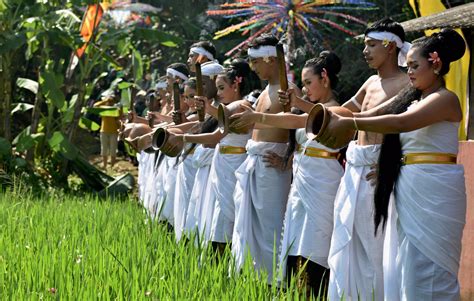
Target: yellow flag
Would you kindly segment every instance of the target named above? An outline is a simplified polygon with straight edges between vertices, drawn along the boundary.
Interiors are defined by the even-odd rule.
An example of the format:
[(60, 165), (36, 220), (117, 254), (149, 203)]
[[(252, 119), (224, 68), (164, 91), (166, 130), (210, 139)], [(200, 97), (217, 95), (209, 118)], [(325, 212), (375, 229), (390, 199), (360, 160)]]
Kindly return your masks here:
[[(459, 140), (466, 140), (467, 136), (466, 129), (467, 129), (468, 107), (468, 100), (467, 93), (470, 55), (468, 47), (466, 50), (465, 55), (459, 60), (450, 64), (450, 69), (449, 73), (445, 75), (446, 88), (453, 91), (459, 98), (463, 114), (463, 118), (459, 130)], [(417, 17), (429, 16), (446, 10), (446, 7), (442, 4), (440, 0), (408, 0)], [(428, 36), (439, 30), (426, 30), (425, 33)], [(460, 29), (455, 30), (464, 38), (464, 37)]]

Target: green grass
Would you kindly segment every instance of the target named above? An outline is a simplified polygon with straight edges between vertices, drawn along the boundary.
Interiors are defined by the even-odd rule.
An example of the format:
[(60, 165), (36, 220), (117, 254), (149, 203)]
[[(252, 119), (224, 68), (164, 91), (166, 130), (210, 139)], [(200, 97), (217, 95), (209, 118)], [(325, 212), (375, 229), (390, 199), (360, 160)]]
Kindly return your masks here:
[(201, 250), (190, 243), (176, 243), (173, 235), (163, 225), (151, 222), (137, 203), (132, 200), (117, 202), (99, 200), (91, 196), (77, 196), (65, 195), (55, 192), (43, 197), (34, 197), (26, 189), (17, 187), (12, 191), (0, 192), (0, 299), (5, 300), (31, 300), (48, 299), (79, 300), (153, 300), (186, 299), (200, 300), (207, 299), (234, 300), (293, 299), (297, 300), (301, 298), (292, 286), (284, 293), (275, 286), (267, 286), (264, 275), (258, 276), (248, 263), (239, 276), (229, 276), (230, 262), (230, 251), (226, 251), (224, 257), (217, 261), (213, 252), (208, 248)]

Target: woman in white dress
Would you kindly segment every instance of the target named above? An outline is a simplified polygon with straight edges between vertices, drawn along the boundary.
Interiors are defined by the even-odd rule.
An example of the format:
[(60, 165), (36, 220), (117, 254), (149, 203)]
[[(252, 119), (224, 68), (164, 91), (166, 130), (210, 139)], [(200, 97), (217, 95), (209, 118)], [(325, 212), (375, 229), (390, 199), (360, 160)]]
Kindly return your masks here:
[[(308, 141), (305, 132), (307, 114), (298, 115), (289, 113), (279, 115), (260, 113), (248, 109), (241, 116), (240, 121), (242, 125), (249, 121), (255, 122), (281, 128), (296, 129), (297, 152), (293, 154), (295, 147), (290, 144), (290, 148), (284, 163), (293, 155), (293, 179), (286, 210), (282, 243), (280, 253), (280, 264), (284, 276), (291, 282), (291, 277), (299, 273), (301, 277), (297, 281), (299, 288), (306, 286), (308, 294), (318, 295), (320, 288), (322, 293), (326, 292), (329, 277), (328, 258), (333, 222), (334, 199), (344, 170), (338, 160), (340, 155), (339, 150), (328, 148), (312, 140)], [(316, 103), (321, 103), (327, 106), (338, 106), (333, 90), (337, 84), (337, 74), (341, 68), (341, 62), (335, 53), (324, 50), (318, 57), (307, 61), (302, 71), (303, 90), (311, 103), (298, 98), (290, 91), (280, 93), (281, 100), (286, 101), (291, 94), (292, 106), (306, 111)], [(268, 154), (270, 164), (280, 161), (275, 154)]]
[[(246, 154), (245, 145), (250, 137), (250, 133), (238, 134), (234, 133), (224, 134), (217, 130), (211, 133), (195, 135), (183, 135), (183, 139), (189, 142), (205, 144), (218, 143), (212, 159), (212, 165), (209, 178), (207, 184), (210, 188), (209, 194), (202, 200), (195, 200), (198, 202), (208, 202), (205, 204), (189, 204), (197, 208), (207, 208), (205, 213), (191, 218), (200, 221), (201, 226), (200, 231), (204, 229), (207, 234), (204, 239), (209, 239), (214, 247), (222, 253), (227, 243), (232, 241), (232, 236), (234, 220), (234, 203), (233, 196), (236, 180), (234, 172), (246, 158)], [(231, 62), (231, 65), (216, 77), (217, 97), (220, 102), (227, 105), (238, 101), (248, 103), (242, 100), (244, 95), (250, 93), (255, 86), (254, 76), (247, 62), (238, 59)], [(188, 226), (192, 227), (192, 223)]]
[[(458, 150), (458, 127), (463, 115), (457, 96), (452, 92), (446, 89), (443, 77), (449, 70), (449, 64), (461, 58), (465, 51), (465, 43), (462, 37), (452, 29), (446, 29), (415, 41), (407, 56), (408, 69), (411, 85), (391, 101), (364, 113), (357, 114), (355, 118), (345, 118), (332, 113), (328, 129), (319, 141), (330, 146), (338, 143), (339, 136), (350, 128), (386, 134), (380, 155), (378, 181), (375, 194), (375, 225), (388, 225), (387, 232), (395, 248), (390, 250), (386, 245), (384, 257), (385, 264), (390, 263), (384, 271), (384, 277), (396, 280), (385, 283), (385, 300), (460, 300), (460, 292), (457, 276), (459, 267), (462, 233), (465, 223), (466, 201), (463, 166), (455, 164)], [(388, 215), (390, 195), (394, 188), (398, 227), (394, 218), (395, 214)], [(398, 244), (393, 243), (398, 237)]]

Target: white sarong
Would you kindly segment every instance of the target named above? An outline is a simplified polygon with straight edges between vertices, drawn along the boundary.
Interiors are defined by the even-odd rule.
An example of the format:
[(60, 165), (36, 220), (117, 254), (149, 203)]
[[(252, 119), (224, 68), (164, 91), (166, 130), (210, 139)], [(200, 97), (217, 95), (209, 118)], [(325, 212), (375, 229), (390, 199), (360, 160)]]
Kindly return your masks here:
[[(174, 213), (174, 229), (177, 242), (181, 239), (182, 233), (185, 226), (186, 218), (189, 205), (189, 202), (195, 179), (197, 169), (194, 167), (193, 160), (193, 154), (189, 153), (183, 161), (180, 157), (181, 162), (182, 161), (179, 165), (177, 175), (175, 192)], [(189, 144), (188, 148), (192, 146)]]
[(400, 293), (401, 300), (460, 300), (460, 291), (457, 277), (461, 252), (462, 233), (465, 224), (466, 208), (466, 202), (464, 170), (462, 165), (439, 164), (415, 164), (402, 166), (397, 184), (396, 197), (396, 202), (399, 221), (399, 253), (397, 258), (398, 274), (401, 286)]
[(248, 134), (243, 135), (229, 134), (221, 140), (219, 144), (216, 148), (212, 164), (215, 171), (215, 177), (210, 178), (210, 184), (216, 196), (215, 206), (213, 216), (210, 240), (214, 242), (226, 243), (232, 241), (232, 236), (234, 224), (235, 212), (235, 208), (233, 195), (237, 180), (235, 176), (236, 169), (243, 163), (247, 156), (247, 153), (237, 154), (221, 154), (219, 150), (223, 146), (244, 147), (251, 136)]
[(236, 172), (237, 183), (234, 195), (236, 210), (235, 223), (232, 241), (232, 252), (235, 258), (237, 272), (246, 260), (245, 256), (249, 250), (256, 270), (265, 270), (268, 274), (267, 282), (271, 283), (273, 279), (273, 270), (277, 264), (277, 258), (280, 245), (284, 213), (290, 187), (291, 175), (290, 171), (283, 171), (265, 166), (262, 156), (269, 151), (273, 151), (280, 156), (284, 156), (287, 148), (287, 143), (280, 143), (258, 142), (249, 139), (247, 146), (248, 157)]
[(163, 176), (163, 192), (161, 196), (159, 196), (159, 201), (156, 206), (156, 216), (158, 216), (159, 220), (164, 220), (174, 227), (174, 215), (173, 213), (174, 209), (175, 189), (178, 166), (176, 157), (171, 157), (165, 156), (161, 164), (166, 164), (166, 172), (159, 176)]
[(371, 166), (377, 164), (381, 145), (358, 146), (354, 140), (349, 145), (346, 155), (346, 169), (338, 190), (335, 201), (334, 216), (334, 227), (328, 261), (331, 270), (328, 296), (330, 300), (339, 300), (343, 297), (347, 300), (383, 300), (383, 236), (380, 226), (376, 237), (374, 234), (374, 188), (366, 178)]
[(137, 153), (138, 169), (138, 178), (137, 182), (138, 188), (138, 195), (139, 201), (142, 205), (144, 204), (145, 188), (146, 180), (148, 176), (147, 170), (149, 167), (149, 165), (147, 165), (148, 161), (149, 154), (144, 151), (139, 152), (141, 153)]
[(161, 153), (157, 153), (157, 157), (154, 163), (154, 169), (152, 174), (153, 188), (151, 195), (150, 202), (149, 206), (151, 211), (150, 214), (153, 219), (157, 218), (161, 221), (166, 219), (161, 215), (163, 208), (163, 198), (165, 194), (165, 189), (166, 176), (168, 172), (168, 169), (165, 155)]
[(334, 200), (344, 171), (340, 163), (335, 159), (312, 157), (303, 154), (306, 147), (318, 148), (330, 152), (337, 152), (337, 150), (330, 149), (314, 141), (308, 141), (303, 147), (303, 151), (298, 159), (293, 161), (294, 173), (285, 216), (284, 231), (280, 255), (280, 266), (282, 270), (282, 275), (286, 276), (286, 266), (287, 256), (301, 256), (327, 268), (327, 262), (333, 227)]
[[(209, 232), (210, 224), (206, 224), (206, 220), (210, 218), (206, 216), (208, 215), (212, 216), (212, 212), (214, 204), (213, 196), (210, 195), (210, 191), (208, 183), (209, 182), (212, 159), (215, 149), (211, 148), (205, 148), (201, 145), (196, 147), (193, 157), (193, 164), (196, 169), (195, 181), (192, 190), (188, 207), (184, 231), (188, 233), (197, 230), (201, 241), (207, 228)], [(212, 203), (212, 208), (210, 207), (209, 202)]]
[(153, 217), (154, 212), (153, 209), (154, 202), (153, 198), (154, 194), (154, 178), (156, 177), (155, 164), (155, 160), (156, 156), (154, 152), (151, 154), (147, 154), (144, 157), (144, 161), (146, 157), (146, 161), (144, 162), (143, 181), (143, 205), (147, 212), (149, 216)]

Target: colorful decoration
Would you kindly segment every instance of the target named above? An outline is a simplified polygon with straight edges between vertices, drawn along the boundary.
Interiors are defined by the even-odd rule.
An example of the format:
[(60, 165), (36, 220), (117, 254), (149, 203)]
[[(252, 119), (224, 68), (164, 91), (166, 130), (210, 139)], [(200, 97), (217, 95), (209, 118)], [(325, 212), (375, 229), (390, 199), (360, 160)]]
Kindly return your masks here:
[[(242, 1), (241, 0), (234, 3), (226, 3), (219, 6), (222, 9), (206, 11), (208, 16), (222, 16), (226, 18), (246, 17), (246, 20), (216, 32), (214, 39), (218, 39), (231, 33), (238, 31), (245, 35), (249, 34), (252, 29), (256, 30), (249, 37), (226, 53), (226, 55), (232, 55), (261, 34), (267, 32), (272, 33), (278, 37), (285, 35), (289, 46), (292, 42), (294, 31), (297, 30), (303, 34), (306, 44), (311, 45), (310, 41), (307, 35), (308, 32), (315, 32), (315, 25), (318, 24), (328, 26), (344, 32), (350, 35), (355, 35), (355, 33), (340, 23), (336, 23), (334, 20), (339, 19), (366, 25), (366, 22), (358, 18), (341, 12), (348, 10), (366, 10), (375, 8), (375, 4), (368, 1), (354, 0), (316, 0), (310, 1), (306, 0)], [(333, 20), (327, 19), (328, 15)]]

